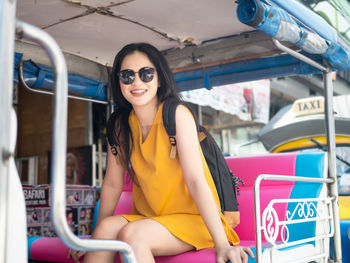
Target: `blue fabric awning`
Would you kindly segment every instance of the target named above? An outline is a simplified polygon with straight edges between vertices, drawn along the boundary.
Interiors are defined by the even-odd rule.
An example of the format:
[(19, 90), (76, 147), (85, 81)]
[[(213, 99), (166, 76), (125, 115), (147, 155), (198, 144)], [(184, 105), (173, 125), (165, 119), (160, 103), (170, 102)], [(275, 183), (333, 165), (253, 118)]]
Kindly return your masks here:
[[(295, 1), (283, 1), (277, 0), (273, 1), (277, 5), (271, 5), (259, 0), (240, 0), (237, 9), (237, 16), (241, 22), (252, 26), (281, 41), (286, 41), (296, 45), (308, 53), (321, 55), (335, 70), (343, 70), (350, 69), (350, 55), (348, 51), (337, 42), (336, 31), (320, 17), (300, 4)], [(292, 12), (296, 19), (285, 10)], [(280, 8), (278, 5), (283, 6), (284, 9)]]
[[(68, 75), (68, 91), (77, 95), (94, 99), (104, 101), (106, 101), (106, 84), (104, 81), (96, 80), (79, 75), (70, 73)], [(54, 85), (54, 75), (51, 68), (47, 66), (36, 63), (33, 61), (29, 60), (23, 62), (23, 77), (27, 85), (34, 87), (48, 89), (53, 89)], [(14, 81), (18, 83), (19, 81), (18, 75), (20, 62), (22, 61), (22, 53), (15, 53)]]

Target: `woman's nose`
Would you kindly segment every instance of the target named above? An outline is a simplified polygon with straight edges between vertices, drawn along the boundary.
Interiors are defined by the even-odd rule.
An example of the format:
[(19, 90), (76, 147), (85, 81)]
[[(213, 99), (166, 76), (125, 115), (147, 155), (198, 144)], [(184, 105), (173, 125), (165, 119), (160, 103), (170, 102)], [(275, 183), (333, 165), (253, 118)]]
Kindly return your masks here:
[(142, 84), (143, 83), (141, 79), (140, 78), (138, 73), (135, 74), (135, 80), (134, 78), (133, 84), (137, 86), (138, 85)]

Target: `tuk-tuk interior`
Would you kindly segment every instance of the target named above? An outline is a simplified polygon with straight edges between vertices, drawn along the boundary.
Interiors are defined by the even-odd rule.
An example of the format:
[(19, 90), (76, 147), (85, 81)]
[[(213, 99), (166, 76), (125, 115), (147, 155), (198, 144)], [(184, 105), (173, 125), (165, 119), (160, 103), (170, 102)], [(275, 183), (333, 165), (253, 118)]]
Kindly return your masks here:
[[(335, 30), (321, 18), (298, 2), (277, 0), (265, 1), (242, 0), (236, 2), (225, 0), (219, 3), (208, 0), (200, 1), (163, 1), (159, 0), (143, 1), (136, 0), (132, 1), (113, 0), (105, 1), (69, 1), (52, 0), (43, 2), (31, 1), (3, 1), (0, 5), (1, 18), (0, 49), (2, 60), (0, 69), (3, 86), (0, 90), (1, 106), (1, 166), (0, 193), (0, 232), (5, 233), (0, 240), (0, 257), (5, 262), (27, 262), (27, 253), (17, 254), (13, 251), (27, 251), (26, 218), (22, 189), (14, 163), (17, 128), (16, 115), (12, 109), (13, 83), (34, 88), (36, 92), (47, 93), (53, 91), (54, 98), (52, 118), (48, 115), (39, 121), (43, 131), (53, 133), (50, 157), (52, 161), (50, 172), (53, 191), (52, 215), (56, 231), (63, 243), (75, 249), (90, 251), (101, 249), (121, 251), (128, 262), (136, 262), (130, 247), (122, 242), (79, 239), (74, 235), (67, 224), (66, 211), (66, 191), (67, 105), (72, 109), (86, 106), (67, 98), (68, 91), (73, 98), (107, 105), (106, 117), (114, 106), (107, 88), (112, 61), (119, 48), (130, 42), (149, 42), (162, 50), (172, 69), (179, 89), (183, 91), (246, 81), (300, 74), (323, 73), (325, 85), (325, 106), (328, 153), (324, 155), (302, 155), (301, 159), (316, 158), (311, 167), (319, 162), (326, 171), (316, 173), (306, 180), (304, 173), (297, 179), (274, 177), (281, 174), (275, 169), (272, 177), (256, 174), (261, 180), (311, 181), (323, 185), (314, 198), (322, 198), (329, 210), (328, 217), (330, 228), (326, 235), (322, 236), (322, 247), (318, 254), (300, 261), (321, 259), (324, 263), (330, 258), (328, 242), (333, 237), (333, 262), (342, 262), (338, 201), (338, 189), (336, 185), (336, 160), (331, 71), (350, 69), (349, 44), (340, 37)], [(262, 262), (264, 256), (262, 240), (263, 226), (257, 225), (256, 248), (257, 262)], [(50, 145), (48, 138), (37, 132), (35, 141), (31, 146)], [(284, 249), (272, 241), (274, 248), (267, 253), (271, 262), (277, 259), (271, 255), (276, 252), (280, 258)], [(260, 217), (259, 194), (254, 203), (257, 222)], [(31, 103), (49, 105), (47, 97), (39, 97)], [(84, 143), (92, 144), (94, 138), (85, 130)], [(73, 127), (77, 119), (70, 119), (68, 127), (76, 128), (76, 137), (82, 127)], [(286, 261), (292, 259), (298, 249), (287, 252)], [(27, 118), (23, 114), (19, 119), (19, 132)], [(288, 155), (295, 166), (298, 162), (295, 154)], [(253, 201), (253, 183), (248, 190)], [(89, 113), (76, 118), (92, 118)], [(176, 262), (176, 259), (169, 259), (165, 262)], [(34, 107), (27, 101), (27, 108)], [(71, 139), (70, 144), (74, 144), (75, 139)], [(46, 50), (40, 51), (39, 45)], [(12, 237), (19, 237), (17, 242)]]

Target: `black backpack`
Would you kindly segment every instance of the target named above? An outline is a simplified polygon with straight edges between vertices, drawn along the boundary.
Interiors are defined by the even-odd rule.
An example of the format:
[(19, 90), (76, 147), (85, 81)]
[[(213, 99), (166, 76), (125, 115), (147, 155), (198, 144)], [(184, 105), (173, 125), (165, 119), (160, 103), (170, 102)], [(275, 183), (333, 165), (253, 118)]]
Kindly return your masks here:
[[(230, 170), (222, 153), (214, 139), (206, 129), (202, 125), (197, 125), (198, 135), (201, 147), (203, 153), (215, 185), (219, 198), (222, 211), (231, 227), (234, 227), (239, 224), (239, 215), (237, 199), (237, 194), (239, 194), (239, 181), (244, 185), (244, 182), (239, 178), (234, 176), (231, 170)], [(168, 98), (164, 103), (162, 113), (164, 127), (169, 137), (170, 142), (172, 146), (170, 156), (170, 158), (175, 158), (176, 154), (176, 141), (175, 137), (176, 133), (175, 112), (177, 107), (181, 102), (172, 98)]]

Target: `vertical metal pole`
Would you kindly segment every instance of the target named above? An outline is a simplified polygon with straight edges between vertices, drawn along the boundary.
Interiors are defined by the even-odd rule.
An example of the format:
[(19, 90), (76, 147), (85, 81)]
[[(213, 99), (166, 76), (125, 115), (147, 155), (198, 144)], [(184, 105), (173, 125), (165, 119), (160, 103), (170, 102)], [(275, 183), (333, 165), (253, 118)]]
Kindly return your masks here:
[(203, 125), (202, 109), (202, 106), (200, 105), (198, 105), (198, 121), (200, 125)]
[(334, 227), (334, 236), (333, 240), (334, 246), (334, 262), (338, 263), (342, 262), (341, 239), (340, 226), (339, 212), (338, 199), (338, 188), (336, 172), (336, 155), (335, 130), (335, 126), (333, 110), (333, 85), (331, 76), (331, 72), (324, 71), (323, 75), (324, 81), (325, 112), (326, 133), (328, 149), (329, 177), (335, 180), (329, 185), (329, 189), (330, 195), (335, 197), (332, 208), (333, 209)]
[(102, 139), (100, 138), (99, 137), (97, 145), (98, 163), (98, 177), (96, 181), (96, 186), (102, 186), (103, 176), (103, 163), (102, 154), (103, 156), (102, 147)]
[(111, 71), (109, 71), (109, 76), (108, 81), (106, 94), (107, 96), (107, 115), (106, 113), (107, 120), (113, 112), (114, 110), (114, 103), (111, 88), (112, 90), (111, 83)]
[(261, 262), (262, 258), (262, 249), (261, 232), (260, 205), (260, 183), (263, 178), (262, 174), (255, 179), (254, 188), (254, 208), (255, 224), (255, 228), (256, 248), (256, 261), (257, 263)]
[(228, 137), (227, 141), (228, 139), (228, 151), (227, 151), (231, 156), (231, 143), (232, 139), (231, 134), (231, 128), (229, 128), (227, 129), (228, 135), (227, 133)]
[(221, 132), (222, 148), (222, 151), (225, 152), (227, 152), (227, 145), (226, 134), (225, 129), (222, 129)]
[(93, 143), (93, 103), (91, 102), (86, 102), (86, 114), (87, 118), (86, 119), (87, 135), (86, 139), (87, 141), (87, 145), (92, 145)]
[(6, 263), (7, 254), (7, 243), (6, 245), (9, 218), (8, 217), (8, 206), (9, 194), (8, 190), (9, 186), (10, 167), (9, 159), (14, 154), (10, 148), (10, 129), (9, 125), (11, 116), (13, 89), (14, 48), (15, 38), (15, 16), (16, 0), (2, 0), (0, 3), (0, 84), (1, 82), (0, 89), (0, 262)]
[(96, 148), (96, 144), (92, 144), (92, 185), (95, 186), (96, 186), (96, 160), (97, 162), (96, 158), (97, 154)]

